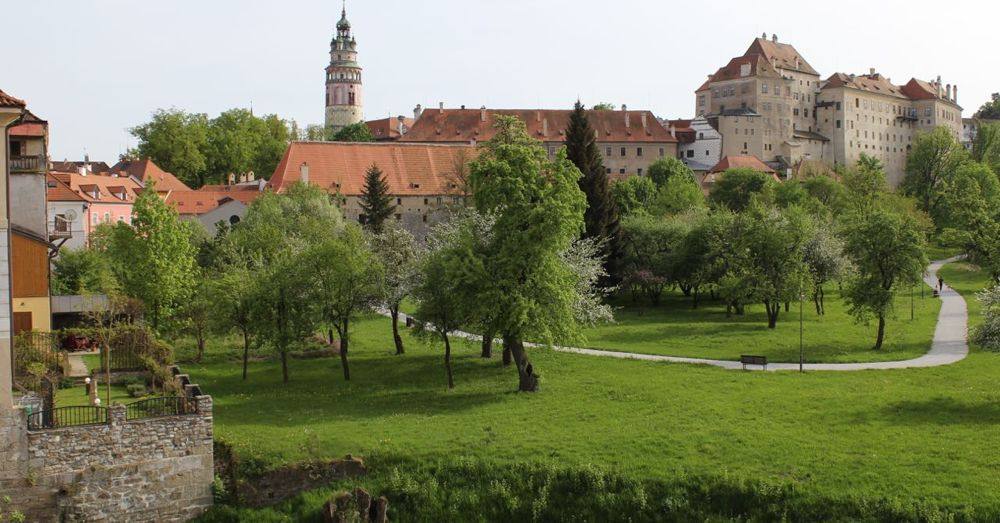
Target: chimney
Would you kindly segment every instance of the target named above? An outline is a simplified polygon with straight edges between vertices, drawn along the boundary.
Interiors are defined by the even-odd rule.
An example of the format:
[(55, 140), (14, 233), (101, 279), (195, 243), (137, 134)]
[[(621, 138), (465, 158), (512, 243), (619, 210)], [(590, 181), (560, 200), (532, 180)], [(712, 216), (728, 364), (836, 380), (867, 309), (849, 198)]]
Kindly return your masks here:
[(480, 116), (481, 122), (486, 122), (486, 107), (487, 106), (483, 105), (480, 110), (481, 112)]
[(952, 98), (952, 102), (956, 104), (958, 104), (958, 88), (957, 84), (953, 86)]
[(247, 181), (250, 182), (255, 181), (255, 172), (253, 171), (249, 171), (247, 174)]
[(952, 97), (952, 88), (951, 84), (947, 84), (946, 89), (946, 99), (950, 101)]
[(82, 176), (87, 176), (88, 171), (86, 167), (84, 166), (82, 166), (78, 168), (78, 173)]
[(940, 98), (943, 96), (941, 81), (941, 79), (940, 75), (938, 75), (936, 80), (935, 85), (937, 89), (937, 97)]
[(542, 123), (542, 133), (543, 137), (547, 137), (548, 133), (548, 125), (547, 118), (543, 118)]
[(419, 104), (417, 104), (413, 111), (415, 121), (419, 119), (422, 113), (422, 106)]
[(243, 173), (240, 175), (241, 183), (244, 183), (248, 181), (248, 177), (247, 173)]
[(229, 173), (228, 178), (228, 185), (233, 185), (235, 182), (235, 174), (233, 173)]
[(541, 122), (542, 118), (541, 113), (540, 111), (536, 111), (536, 122)]
[(669, 128), (670, 135), (674, 138), (676, 138), (676, 133), (675, 126), (671, 123), (670, 127)]
[(308, 185), (309, 183), (309, 167), (307, 162), (303, 162), (300, 166), (300, 178), (301, 182)]
[(404, 116), (400, 115), (397, 118), (398, 133), (401, 136), (405, 134), (405, 126), (404, 124), (405, 120)]
[(627, 109), (626, 105), (623, 104), (622, 109), (624, 113), (625, 125), (626, 129), (630, 128), (630, 115)]
[(439, 102), (439, 113), (443, 114), (444, 110), (444, 104), (443, 102)]
[(876, 73), (876, 69), (873, 67), (872, 66), (869, 70), (869, 76), (870, 76), (874, 77)]
[(778, 35), (776, 34), (772, 34), (772, 42), (777, 43), (778, 41)]
[(767, 34), (765, 31), (763, 34), (762, 32), (762, 36), (761, 38), (765, 40), (767, 39)]
[(644, 130), (648, 129), (647, 118), (646, 112), (642, 112), (644, 113), (641, 113), (641, 120), (642, 126)]

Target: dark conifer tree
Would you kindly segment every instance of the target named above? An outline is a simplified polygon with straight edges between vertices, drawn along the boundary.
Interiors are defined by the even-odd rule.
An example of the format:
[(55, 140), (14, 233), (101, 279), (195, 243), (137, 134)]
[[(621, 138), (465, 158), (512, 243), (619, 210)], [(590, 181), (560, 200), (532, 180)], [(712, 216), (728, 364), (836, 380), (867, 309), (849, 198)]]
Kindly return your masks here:
[(364, 228), (374, 233), (381, 233), (384, 221), (393, 215), (395, 207), (389, 194), (389, 188), (381, 170), (373, 163), (366, 172), (365, 183), (360, 199), (360, 205), (365, 218)]
[(597, 144), (595, 132), (581, 103), (577, 100), (566, 133), (567, 156), (579, 169), (583, 175), (579, 181), (580, 188), (586, 194), (588, 206), (584, 216), (585, 226), (584, 237), (599, 239), (605, 243), (602, 252), (606, 257), (605, 267), (609, 275), (610, 283), (617, 284), (621, 279), (623, 252), (620, 227), (620, 215), (610, 190), (609, 180)]

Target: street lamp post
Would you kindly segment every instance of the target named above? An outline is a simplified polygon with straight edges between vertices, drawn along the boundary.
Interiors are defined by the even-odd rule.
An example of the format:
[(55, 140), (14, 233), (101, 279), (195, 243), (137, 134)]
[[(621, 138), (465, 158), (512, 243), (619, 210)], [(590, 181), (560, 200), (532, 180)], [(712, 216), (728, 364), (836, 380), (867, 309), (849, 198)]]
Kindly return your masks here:
[(804, 299), (804, 293), (800, 293), (800, 360), (799, 365), (800, 369), (800, 373), (804, 373), (804, 354), (803, 331), (803, 321)]
[(910, 288), (911, 302), (911, 321), (915, 320), (914, 319), (914, 295), (913, 288), (912, 284)]

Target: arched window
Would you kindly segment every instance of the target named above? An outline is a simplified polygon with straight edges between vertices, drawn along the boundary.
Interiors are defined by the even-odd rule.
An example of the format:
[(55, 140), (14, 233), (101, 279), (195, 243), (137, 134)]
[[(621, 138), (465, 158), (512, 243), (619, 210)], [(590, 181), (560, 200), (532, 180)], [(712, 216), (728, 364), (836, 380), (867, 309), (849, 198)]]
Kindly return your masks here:
[(232, 215), (229, 219), (229, 224), (234, 225), (238, 224), (241, 220), (239, 216), (237, 215)]

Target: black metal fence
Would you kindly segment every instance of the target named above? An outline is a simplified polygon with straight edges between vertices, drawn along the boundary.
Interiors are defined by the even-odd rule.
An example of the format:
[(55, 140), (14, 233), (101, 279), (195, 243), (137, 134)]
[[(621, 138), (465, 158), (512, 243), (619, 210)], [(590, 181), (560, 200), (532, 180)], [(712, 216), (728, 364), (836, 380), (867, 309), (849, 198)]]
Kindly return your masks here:
[(109, 424), (108, 408), (96, 406), (71, 406), (62, 407), (30, 413), (27, 419), (29, 430), (51, 429), (76, 426), (99, 425)]
[(65, 352), (60, 349), (58, 337), (54, 334), (49, 332), (30, 331), (21, 333), (14, 337), (13, 343), (14, 367), (14, 382), (24, 389), (36, 392), (40, 391), (42, 377), (48, 376), (57, 379), (65, 374), (68, 365)]
[(197, 400), (192, 398), (180, 397), (159, 397), (139, 401), (126, 405), (126, 420), (193, 414), (198, 412)]

